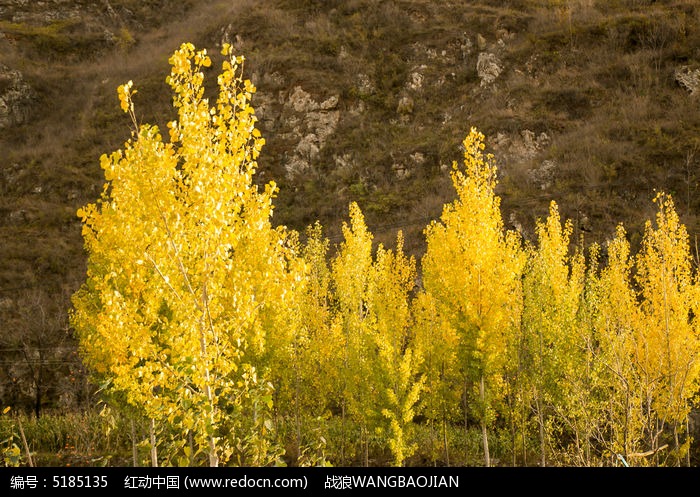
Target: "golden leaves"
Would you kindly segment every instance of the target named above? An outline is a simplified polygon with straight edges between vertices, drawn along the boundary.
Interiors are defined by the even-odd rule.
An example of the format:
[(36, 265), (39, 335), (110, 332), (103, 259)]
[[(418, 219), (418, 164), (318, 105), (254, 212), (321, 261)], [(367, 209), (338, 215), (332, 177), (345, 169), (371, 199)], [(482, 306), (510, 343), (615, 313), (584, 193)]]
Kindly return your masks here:
[[(212, 108), (204, 97), (204, 69), (212, 65), (206, 50), (198, 50), (190, 43), (185, 43), (170, 58), (171, 72), (168, 78), (179, 119), (168, 123), (170, 143), (165, 144), (156, 126), (141, 126), (136, 139), (126, 142), (124, 148), (99, 158), (107, 181), (101, 200), (79, 209), (88, 255), (88, 279), (73, 298), (72, 323), (80, 340), (84, 360), (95, 372), (111, 379), (112, 390), (124, 393), (132, 405), (162, 423), (196, 430), (199, 448), (222, 460), (231, 451), (216, 449), (216, 434), (246, 420), (224, 419), (218, 399), (238, 395), (241, 403), (254, 401), (249, 391), (234, 392), (237, 382), (243, 388), (260, 388), (240, 379), (243, 370), (256, 371), (241, 361), (255, 362), (258, 351), (264, 351), (268, 340), (280, 340), (288, 299), (287, 284), (298, 279), (285, 261), (295, 259), (290, 247), (280, 242), (287, 234), (272, 228), (269, 219), (276, 187), (272, 182), (261, 192), (253, 185), (254, 161), (264, 141), (255, 126), (255, 114), (248, 101), (255, 88), (238, 73), (244, 57), (233, 57), (225, 61), (218, 106)], [(132, 80), (117, 89), (121, 109), (130, 114), (135, 126)], [(183, 389), (189, 392), (188, 411), (183, 413), (179, 395)], [(266, 318), (267, 313), (281, 316), (280, 320)]]
[[(538, 245), (525, 252), (518, 233), (504, 231), (496, 189), (496, 165), (475, 127), (463, 140), (464, 161), (453, 166), (452, 178), (457, 197), (425, 231), (427, 248), (420, 270), (424, 288), (416, 290), (417, 263), (403, 252), (403, 236), (399, 231), (394, 252), (380, 245), (376, 250), (358, 203), (349, 205), (349, 223), (343, 223), (344, 242), (328, 267), (328, 240), (322, 239), (320, 224), (310, 229), (308, 242), (302, 246), (295, 234), (271, 225), (276, 183), (255, 186), (256, 161), (264, 144), (250, 100), (256, 89), (242, 74), (243, 58), (224, 45), (216, 105), (204, 98), (204, 77), (212, 59), (188, 42), (172, 55), (169, 77), (178, 118), (168, 123), (170, 143), (165, 144), (156, 126), (141, 126), (136, 139), (100, 159), (106, 182), (101, 199), (78, 210), (88, 255), (88, 280), (75, 295), (72, 319), (86, 364), (139, 409), (176, 432), (193, 430), (197, 451), (218, 451), (223, 462), (239, 440), (225, 440), (225, 434), (253, 428), (259, 437), (267, 436), (273, 425), (263, 419), (252, 428), (241, 414), (254, 402), (270, 410), (273, 397), (283, 417), (294, 403), (326, 414), (341, 401), (351, 419), (381, 435), (399, 463), (414, 450), (410, 435), (414, 410), (435, 419), (447, 419), (466, 405), (489, 428), (508, 388), (526, 412), (540, 413), (529, 402), (535, 394), (547, 413), (572, 412), (566, 420), (540, 422), (575, 427), (589, 407), (583, 386), (592, 378), (576, 376), (597, 366), (596, 375), (619, 366), (605, 381), (629, 385), (646, 370), (654, 373), (655, 409), (683, 414), (688, 396), (697, 392), (697, 324), (690, 316), (699, 315), (697, 276), (693, 273), (685, 231), (668, 196), (659, 194), (656, 227), (649, 222), (641, 254), (633, 258), (621, 226), (608, 249), (608, 267), (600, 274), (586, 273), (582, 254), (570, 252), (572, 221), (562, 222), (557, 204), (552, 201), (547, 220), (537, 222)], [(135, 125), (132, 81), (117, 88), (121, 110), (130, 114)], [(291, 373), (306, 387), (302, 393), (288, 386)], [(633, 267), (641, 293), (633, 292), (629, 279)], [(539, 361), (527, 379), (528, 361)], [(278, 390), (271, 396), (270, 378)]]
[(136, 89), (132, 91), (133, 81), (129, 80), (128, 82), (124, 84), (119, 86), (117, 90), (121, 108), (125, 113), (131, 110), (133, 111), (133, 107), (132, 96), (136, 93)]

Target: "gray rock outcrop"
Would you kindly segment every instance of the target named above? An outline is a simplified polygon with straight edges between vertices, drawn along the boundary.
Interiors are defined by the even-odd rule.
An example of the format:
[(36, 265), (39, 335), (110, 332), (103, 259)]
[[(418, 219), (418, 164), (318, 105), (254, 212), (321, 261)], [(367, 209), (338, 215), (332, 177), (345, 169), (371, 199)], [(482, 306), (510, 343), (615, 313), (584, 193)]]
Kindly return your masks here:
[(682, 66), (675, 71), (675, 79), (677, 83), (688, 91), (693, 96), (697, 95), (700, 87), (700, 69), (693, 70), (686, 66)]
[(12, 69), (0, 63), (0, 129), (22, 124), (28, 121), (31, 115), (33, 103), (36, 97), (33, 89), (24, 79), (22, 73), (16, 69)]
[(337, 109), (338, 101), (338, 95), (333, 95), (322, 101), (318, 102), (307, 92), (297, 85), (288, 97), (283, 113), (286, 117), (286, 123), (293, 125), (291, 131), (285, 135), (296, 142), (293, 152), (285, 164), (287, 176), (292, 178), (309, 170), (313, 162), (317, 158), (327, 139), (336, 130), (340, 117), (340, 113)]
[(481, 82), (481, 86), (484, 87), (493, 84), (503, 71), (503, 67), (502, 63), (496, 54), (488, 52), (481, 52), (478, 56), (476, 69)]

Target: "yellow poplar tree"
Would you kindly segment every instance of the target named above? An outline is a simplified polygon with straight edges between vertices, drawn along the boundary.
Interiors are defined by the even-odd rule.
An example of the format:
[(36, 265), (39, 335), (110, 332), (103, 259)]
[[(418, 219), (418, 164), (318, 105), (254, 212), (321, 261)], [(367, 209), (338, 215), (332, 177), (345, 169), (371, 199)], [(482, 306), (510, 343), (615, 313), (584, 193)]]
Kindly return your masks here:
[(343, 353), (341, 336), (335, 335), (338, 330), (331, 326), (332, 315), (331, 273), (328, 264), (329, 239), (323, 237), (322, 226), (317, 222), (306, 230), (306, 240), (299, 250), (305, 264), (304, 285), (300, 285), (295, 315), (291, 317), (294, 333), (289, 352), (280, 356), (282, 363), (278, 363), (277, 374), (279, 382), (276, 393), (281, 408), (280, 417), (289, 427), (293, 450), (287, 455), (296, 456), (298, 466), (327, 465), (325, 447), (328, 434), (328, 421), (331, 417), (331, 413), (340, 403), (342, 396), (339, 386), (340, 371), (338, 359)]
[(367, 464), (370, 436), (378, 443), (387, 445), (393, 456), (392, 464), (401, 466), (417, 447), (410, 439), (416, 407), (421, 392), (422, 380), (418, 371), (421, 360), (420, 350), (412, 336), (410, 299), (416, 276), (415, 260), (404, 255), (402, 233), (397, 234), (397, 250), (391, 251), (380, 244), (373, 256), (372, 234), (368, 231), (360, 207), (354, 202), (349, 206), (350, 222), (343, 225), (344, 240), (331, 264), (333, 312), (331, 332), (342, 344), (341, 361), (338, 366), (342, 398), (341, 402), (343, 427), (355, 425), (359, 431), (359, 439), (363, 462)]
[[(547, 220), (536, 222), (537, 247), (532, 249), (527, 264), (523, 281), (524, 293), (523, 332), (524, 353), (527, 358), (525, 366), (530, 375), (530, 381), (532, 409), (536, 416), (540, 443), (540, 465), (545, 467), (547, 447), (555, 445), (557, 427), (573, 430), (577, 436), (577, 418), (586, 414), (584, 406), (576, 405), (575, 399), (588, 391), (577, 384), (586, 372), (577, 317), (581, 301), (585, 276), (585, 265), (580, 251), (570, 256), (570, 241), (573, 228), (571, 221), (562, 222), (556, 202), (551, 201)], [(574, 447), (573, 453), (579, 452), (580, 447)], [(575, 443), (579, 444), (579, 437), (574, 437)]]
[(377, 416), (372, 401), (376, 393), (368, 380), (373, 374), (370, 361), (367, 356), (368, 344), (371, 340), (371, 324), (368, 318), (368, 307), (367, 289), (370, 280), (373, 260), (372, 255), (372, 234), (367, 230), (362, 213), (358, 205), (354, 202), (349, 205), (350, 223), (344, 222), (342, 227), (344, 239), (337, 253), (331, 262), (332, 287), (334, 306), (331, 327), (332, 335), (338, 337), (342, 346), (342, 353), (339, 357), (338, 368), (340, 372), (341, 410), (342, 436), (341, 460), (352, 455), (345, 453), (346, 442), (348, 431), (356, 426), (359, 432), (359, 445), (362, 452), (362, 459), (367, 465), (371, 419)]
[(399, 231), (395, 251), (385, 249), (380, 243), (376, 254), (367, 291), (368, 311), (372, 324), (372, 335), (375, 354), (372, 381), (377, 383), (379, 409), (388, 422), (388, 426), (384, 429), (393, 458), (393, 464), (401, 467), (417, 448), (411, 437), (416, 406), (423, 388), (424, 378), (418, 374), (422, 359), (422, 350), (413, 333), (410, 301), (410, 297), (415, 285), (416, 271), (415, 260), (406, 256), (403, 251), (403, 234)]
[(438, 311), (438, 304), (429, 292), (422, 291), (412, 300), (413, 329), (417, 346), (422, 352), (423, 359), (420, 370), (424, 377), (423, 390), (417, 407), (419, 412), (427, 421), (430, 437), (430, 447), (423, 448), (434, 464), (440, 463), (449, 466), (451, 462), (450, 451), (450, 426), (459, 421), (461, 389), (454, 386), (461, 384), (462, 378), (457, 366), (460, 339), (455, 327), (451, 325), (450, 318)]
[(522, 306), (521, 277), (524, 259), (520, 238), (515, 232), (504, 230), (500, 209), (500, 199), (496, 194), (496, 167), (492, 154), (484, 154), (484, 136), (473, 127), (464, 141), (464, 168), (460, 169), (455, 161), (451, 176), (458, 198), (444, 207), (440, 220), (432, 222), (426, 229), (427, 249), (422, 261), (424, 289), (434, 300), (439, 314), (446, 316), (459, 338), (458, 368), (462, 378), (465, 424), (468, 415), (478, 420), (481, 430), (485, 466), (491, 465), (487, 432), (494, 424), (498, 406), (504, 396), (504, 372), (507, 346), (519, 323)]
[(690, 401), (698, 391), (698, 376), (700, 363), (698, 355), (698, 289), (697, 276), (693, 271), (688, 235), (685, 226), (681, 223), (670, 195), (659, 193), (654, 200), (658, 207), (655, 226), (651, 221), (647, 221), (641, 248), (636, 258), (637, 282), (640, 289), (643, 334), (635, 344), (633, 359), (639, 367), (644, 383), (644, 406), (647, 424), (646, 429), (648, 448), (654, 455), (657, 463), (666, 459), (661, 454), (662, 447), (668, 444), (671, 448), (671, 461), (678, 465), (686, 458), (691, 436), (685, 432), (685, 424), (690, 411)]
[[(285, 302), (294, 286), (296, 261), (287, 232), (270, 226), (276, 185), (269, 182), (261, 192), (252, 182), (263, 140), (255, 126), (256, 118), (250, 100), (256, 88), (242, 77), (243, 58), (232, 55), (227, 44), (223, 49), (224, 59), (218, 81), (218, 97), (213, 107), (204, 95), (204, 72), (212, 63), (205, 50), (196, 51), (193, 45), (185, 42), (170, 58), (171, 72), (167, 81), (174, 91), (173, 103), (179, 119), (168, 123), (170, 142), (164, 142), (156, 125), (139, 125), (123, 149), (101, 157), (106, 183), (100, 200), (79, 210), (88, 260), (86, 283), (74, 294), (71, 318), (85, 364), (108, 388), (148, 418), (182, 436), (178, 446), (190, 460), (202, 452), (212, 467), (225, 463), (263, 465), (280, 452), (270, 443), (272, 385), (263, 378), (259, 366), (268, 342), (287, 341)], [(132, 96), (136, 93), (131, 82), (119, 87), (121, 106), (137, 125)]]
[(606, 265), (597, 271), (598, 245), (592, 247), (594, 266), (588, 274), (588, 290), (586, 294), (586, 304), (590, 311), (594, 340), (586, 344), (588, 350), (592, 351), (594, 357), (593, 366), (599, 379), (597, 392), (606, 392), (601, 396), (599, 408), (591, 410), (591, 414), (599, 419), (597, 439), (603, 449), (603, 456), (613, 457), (613, 463), (618, 463), (618, 457), (631, 462), (629, 455), (644, 452), (644, 406), (640, 379), (642, 375), (634, 358), (635, 345), (643, 328), (643, 323), (636, 293), (633, 287), (632, 274), (634, 262), (624, 226), (618, 225), (613, 239), (606, 244)]

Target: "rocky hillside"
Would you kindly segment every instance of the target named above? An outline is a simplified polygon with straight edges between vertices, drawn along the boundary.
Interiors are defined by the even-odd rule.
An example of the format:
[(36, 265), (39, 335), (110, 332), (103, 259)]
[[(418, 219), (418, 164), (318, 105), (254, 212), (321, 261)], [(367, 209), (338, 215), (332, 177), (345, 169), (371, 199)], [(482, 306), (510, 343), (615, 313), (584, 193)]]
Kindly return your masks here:
[(253, 102), (266, 140), (257, 180), (275, 180), (280, 188), (274, 220), (300, 231), (318, 219), (336, 243), (351, 200), (359, 203), (378, 242), (391, 246), (399, 228), (405, 232), (407, 250), (419, 257), (423, 249), (422, 230), (454, 196), (448, 174), (453, 160), (461, 159), (460, 143), (472, 125), (483, 132), (499, 166), (504, 220), (530, 238), (536, 218), (546, 215), (549, 200), (556, 200), (586, 244), (606, 241), (619, 221), (625, 224), (633, 243), (639, 242), (644, 222), (654, 215), (653, 195), (657, 189), (672, 193), (692, 238), (700, 231), (700, 112), (700, 4), (691, 0), (514, 0), (510, 1), (344, 0), (209, 1), (137, 0), (0, 0), (0, 330), (0, 404), (74, 405), (85, 392), (67, 320), (68, 299), (84, 278), (84, 257), (76, 208), (97, 199), (103, 183), (98, 156), (120, 147), (129, 136), (129, 119), (119, 110), (116, 86), (133, 79), (138, 118), (163, 126), (172, 116), (167, 57), (185, 40), (214, 53), (227, 40), (246, 58), (245, 71), (258, 88)]

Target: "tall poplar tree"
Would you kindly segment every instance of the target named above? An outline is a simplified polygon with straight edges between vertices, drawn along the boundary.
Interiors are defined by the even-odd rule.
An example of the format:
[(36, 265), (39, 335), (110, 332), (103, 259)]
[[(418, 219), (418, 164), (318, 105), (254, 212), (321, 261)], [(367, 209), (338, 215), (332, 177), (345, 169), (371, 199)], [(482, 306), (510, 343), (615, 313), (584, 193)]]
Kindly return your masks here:
[[(545, 467), (547, 448), (553, 446), (553, 435), (558, 429), (566, 432), (577, 431), (577, 418), (585, 415), (585, 408), (574, 400), (585, 390), (581, 385), (586, 371), (577, 318), (582, 296), (585, 273), (585, 265), (580, 251), (570, 255), (571, 236), (573, 229), (571, 221), (562, 222), (557, 204), (552, 200), (547, 220), (537, 222), (537, 246), (531, 250), (523, 281), (525, 302), (523, 320), (524, 365), (529, 374), (530, 398), (537, 421), (540, 444), (540, 465)], [(579, 437), (573, 435), (574, 444), (579, 444)], [(574, 447), (573, 453), (579, 452), (581, 447)]]
[(622, 225), (617, 226), (614, 238), (606, 244), (606, 265), (597, 271), (598, 245), (593, 247), (595, 265), (588, 274), (586, 304), (591, 318), (590, 323), (595, 340), (587, 346), (594, 354), (593, 366), (599, 379), (599, 392), (603, 392), (598, 409), (591, 409), (598, 417), (598, 431), (596, 437), (602, 452), (612, 454), (614, 464), (619, 457), (631, 462), (629, 455), (645, 451), (643, 385), (640, 380), (644, 374), (635, 358), (634, 350), (641, 337), (644, 327), (632, 274), (634, 263), (626, 231)]
[(693, 270), (688, 235), (685, 227), (680, 221), (671, 196), (660, 192), (654, 200), (658, 207), (655, 223), (647, 221), (641, 248), (636, 259), (636, 280), (640, 290), (643, 331), (632, 354), (644, 381), (644, 406), (647, 424), (646, 428), (648, 449), (653, 452), (655, 461), (664, 461), (665, 457), (659, 453), (666, 444), (670, 445), (672, 461), (679, 465), (686, 457), (690, 440), (685, 429), (691, 401), (698, 391), (698, 376), (700, 372), (698, 306), (699, 300), (697, 276)]
[(507, 345), (519, 325), (522, 306), (521, 275), (525, 258), (518, 233), (504, 230), (500, 207), (500, 199), (496, 194), (497, 170), (493, 156), (485, 153), (484, 136), (473, 127), (463, 142), (464, 150), (463, 169), (454, 162), (451, 176), (458, 198), (444, 207), (440, 220), (432, 222), (426, 229), (427, 249), (422, 261), (424, 289), (434, 300), (438, 313), (446, 316), (459, 338), (457, 362), (463, 395), (465, 428), (469, 417), (477, 421), (481, 431), (485, 466), (491, 466), (488, 438), (488, 431), (493, 428), (498, 407), (504, 397), (504, 370), (507, 360)]
[(88, 260), (86, 281), (73, 297), (72, 324), (80, 341), (80, 351), (87, 367), (109, 390), (157, 424), (182, 435), (175, 448), (193, 457), (202, 452), (211, 466), (227, 463), (262, 465), (279, 452), (270, 441), (271, 384), (262, 377), (261, 361), (268, 342), (285, 341), (286, 327), (285, 303), (294, 284), (296, 259), (286, 231), (270, 225), (276, 186), (271, 182), (261, 190), (252, 182), (263, 140), (256, 126), (256, 118), (250, 103), (255, 87), (242, 76), (243, 57), (232, 56), (229, 45), (223, 46), (224, 61), (218, 79), (218, 98), (213, 106), (204, 95), (204, 72), (212, 63), (205, 50), (196, 51), (193, 45), (185, 42), (170, 58), (171, 70), (168, 80), (179, 119), (168, 123), (170, 142), (164, 142), (156, 125), (137, 126), (131, 82), (118, 87), (122, 109), (130, 115), (135, 129), (123, 149), (101, 157), (106, 183), (100, 200), (79, 210)]
[(296, 457), (296, 464), (304, 466), (326, 464), (326, 444), (329, 438), (330, 419), (341, 403), (342, 393), (340, 388), (342, 371), (339, 358), (343, 355), (342, 337), (336, 328), (331, 325), (333, 317), (333, 299), (331, 287), (331, 273), (328, 263), (329, 240), (323, 236), (322, 226), (318, 222), (306, 228), (306, 241), (300, 247), (301, 256), (305, 264), (304, 283), (295, 294), (297, 298), (296, 309), (290, 320), (294, 322), (292, 339), (288, 346), (288, 353), (275, 354), (276, 399), (278, 419), (288, 427), (288, 457)]
[(340, 378), (342, 395), (341, 412), (344, 434), (352, 427), (358, 430), (363, 462), (367, 465), (370, 436), (378, 445), (387, 445), (393, 456), (392, 464), (401, 466), (416, 448), (411, 439), (414, 414), (424, 379), (419, 374), (421, 350), (411, 331), (412, 322), (410, 300), (416, 277), (415, 260), (406, 256), (403, 251), (403, 237), (401, 231), (397, 236), (396, 250), (387, 249), (381, 243), (374, 252), (372, 245), (372, 234), (368, 231), (359, 204), (351, 203), (349, 208), (350, 222), (343, 225), (344, 240), (331, 264), (332, 286), (334, 305), (332, 327), (342, 346), (338, 368), (342, 373)]
[(373, 259), (372, 252), (372, 234), (368, 231), (361, 210), (354, 201), (349, 207), (350, 223), (344, 223), (342, 228), (344, 239), (331, 263), (332, 287), (334, 305), (332, 323), (332, 335), (337, 336), (342, 346), (342, 353), (338, 361), (338, 368), (341, 373), (339, 378), (342, 397), (340, 406), (343, 444), (341, 454), (342, 461), (352, 454), (345, 451), (349, 448), (346, 442), (351, 431), (356, 427), (363, 464), (368, 464), (368, 457), (370, 430), (373, 418), (377, 416), (373, 400), (376, 392), (372, 391), (372, 384), (368, 380), (373, 374), (371, 362), (367, 354), (369, 350), (368, 344), (371, 340), (371, 323), (368, 312), (368, 287), (371, 276)]
[(416, 271), (414, 259), (406, 256), (403, 251), (403, 234), (398, 232), (395, 252), (379, 244), (373, 265), (368, 290), (368, 310), (372, 324), (372, 342), (368, 345), (376, 351), (374, 357), (373, 378), (378, 396), (378, 409), (386, 420), (386, 426), (382, 427), (393, 457), (392, 464), (402, 466), (417, 448), (411, 437), (416, 406), (424, 385), (424, 377), (418, 372), (422, 362), (422, 348), (412, 328), (410, 297), (415, 285)]

